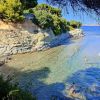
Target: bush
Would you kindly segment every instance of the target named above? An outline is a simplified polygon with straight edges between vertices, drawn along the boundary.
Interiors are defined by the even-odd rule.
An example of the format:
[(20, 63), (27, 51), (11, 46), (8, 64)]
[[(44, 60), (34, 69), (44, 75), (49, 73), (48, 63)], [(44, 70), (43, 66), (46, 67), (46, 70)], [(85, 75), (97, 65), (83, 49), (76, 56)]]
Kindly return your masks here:
[(51, 27), (55, 35), (62, 34), (60, 33), (65, 33), (67, 30), (66, 25), (67, 23), (65, 19), (63, 18), (61, 18), (55, 15), (52, 15), (53, 21), (53, 23)]
[(52, 15), (47, 13), (48, 12), (41, 10), (42, 11), (38, 11), (34, 10), (35, 18), (34, 20), (33, 18), (33, 22), (43, 29), (45, 29), (51, 27), (51, 26), (53, 22)]
[(80, 28), (82, 25), (82, 23), (72, 20), (71, 22), (70, 20), (70, 26), (72, 26), (74, 28)]
[(21, 16), (19, 16), (17, 20), (20, 22), (23, 22), (25, 18), (23, 15)]
[(29, 93), (25, 92), (17, 87), (16, 85), (12, 85), (10, 82), (10, 80), (3, 80), (3, 79), (0, 75), (0, 100), (36, 100), (36, 98), (33, 98)]

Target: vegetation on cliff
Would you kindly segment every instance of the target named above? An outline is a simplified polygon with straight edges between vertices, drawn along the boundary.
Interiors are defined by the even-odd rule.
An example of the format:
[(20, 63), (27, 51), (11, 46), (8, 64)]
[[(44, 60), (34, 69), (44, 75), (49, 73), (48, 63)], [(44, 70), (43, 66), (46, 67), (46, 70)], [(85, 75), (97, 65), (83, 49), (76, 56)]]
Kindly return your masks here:
[(35, 16), (35, 18), (33, 20), (34, 23), (40, 27), (44, 29), (49, 28), (51, 28), (53, 31), (55, 35), (62, 34), (60, 33), (65, 33), (67, 31), (71, 30), (75, 28), (79, 28), (81, 25), (81, 23), (80, 22), (72, 21), (70, 22), (65, 19), (62, 17), (62, 13), (60, 9), (52, 7), (46, 4), (39, 4), (41, 5), (37, 5), (34, 9), (30, 9), (29, 12), (34, 14)]
[(40, 27), (40, 28), (44, 29), (51, 28), (53, 31), (55, 35), (62, 34), (60, 33), (65, 33), (67, 31), (75, 29), (73, 28), (78, 28), (82, 25), (81, 24), (80, 22), (72, 21), (71, 22), (67, 21), (62, 16), (62, 11), (60, 9), (49, 6), (51, 5), (43, 4), (37, 5), (37, 0), (0, 0), (0, 19), (4, 20), (5, 21), (20, 22), (24, 21), (25, 18), (24, 13), (26, 11), (27, 11), (35, 16), (33, 19), (33, 23), (34, 23)]
[(33, 14), (35, 15), (35, 19), (34, 17), (33, 22), (39, 26), (40, 27), (44, 29), (49, 28), (51, 28), (53, 31), (55, 35), (57, 35), (67, 31), (67, 27), (65, 26), (67, 26), (67, 22), (66, 19), (65, 19), (61, 17), (62, 15), (61, 14), (61, 10), (57, 8), (52, 7), (46, 4), (39, 4), (41, 5), (37, 5), (33, 10)]
[(79, 28), (83, 25), (82, 24), (81, 22), (76, 22), (78, 21), (71, 20), (69, 24), (71, 25), (69, 26), (72, 26), (74, 28)]

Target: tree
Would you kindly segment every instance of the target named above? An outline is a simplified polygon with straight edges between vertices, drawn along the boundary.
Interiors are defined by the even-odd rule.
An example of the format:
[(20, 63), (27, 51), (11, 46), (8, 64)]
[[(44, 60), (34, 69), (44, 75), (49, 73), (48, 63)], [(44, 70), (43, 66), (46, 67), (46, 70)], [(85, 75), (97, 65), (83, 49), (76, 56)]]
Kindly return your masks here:
[(14, 22), (23, 20), (25, 18), (22, 16), (23, 12), (22, 5), (20, 1), (21, 0), (0, 0), (0, 18), (2, 19), (6, 19), (8, 21), (13, 21)]
[(90, 12), (93, 11), (98, 15), (100, 15), (100, 0), (45, 0), (51, 4), (56, 5), (58, 5), (62, 7), (66, 7), (67, 10), (70, 5), (75, 12), (75, 10), (78, 11), (84, 11), (88, 13), (90, 10)]
[(61, 14), (61, 10), (57, 8), (51, 7), (50, 5), (44, 4), (40, 4), (36, 6), (35, 9), (36, 10), (43, 10), (48, 12), (52, 14), (54, 14), (60, 17), (63, 16)]
[(38, 3), (37, 0), (20, 0), (25, 9), (31, 8), (35, 7)]

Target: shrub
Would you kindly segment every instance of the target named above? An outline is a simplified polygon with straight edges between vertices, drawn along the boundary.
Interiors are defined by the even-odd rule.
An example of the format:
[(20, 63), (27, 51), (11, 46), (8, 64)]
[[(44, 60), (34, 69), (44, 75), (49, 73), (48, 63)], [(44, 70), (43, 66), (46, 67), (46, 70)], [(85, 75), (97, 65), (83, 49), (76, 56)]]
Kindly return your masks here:
[(33, 98), (29, 93), (25, 92), (19, 88), (15, 85), (12, 85), (10, 82), (10, 80), (3, 80), (3, 79), (0, 75), (0, 100), (36, 100), (36, 98)]
[(17, 19), (19, 22), (23, 22), (25, 18), (23, 15), (21, 17), (20, 15)]
[(45, 29), (51, 27), (51, 26), (53, 22), (52, 15), (47, 13), (48, 12), (41, 10), (42, 11), (38, 11), (34, 10), (35, 18), (34, 20), (33, 18), (33, 22), (43, 29)]
[(53, 23), (51, 27), (55, 35), (57, 35), (67, 31), (66, 26), (66, 22), (67, 24), (66, 20), (55, 15), (52, 15), (53, 21)]
[(70, 26), (72, 26), (74, 28), (80, 28), (82, 24), (79, 22), (73, 20), (71, 21), (70, 22)]

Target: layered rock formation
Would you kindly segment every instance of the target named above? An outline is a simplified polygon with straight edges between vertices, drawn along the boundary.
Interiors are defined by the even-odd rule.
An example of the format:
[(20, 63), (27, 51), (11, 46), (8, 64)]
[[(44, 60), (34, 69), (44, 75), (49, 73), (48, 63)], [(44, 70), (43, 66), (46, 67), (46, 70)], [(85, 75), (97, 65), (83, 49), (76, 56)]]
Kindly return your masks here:
[(43, 30), (38, 27), (32, 23), (32, 22), (28, 20), (29, 21), (27, 21), (22, 24), (16, 24), (10, 23), (8, 24), (1, 21), (0, 22), (0, 55), (11, 54), (21, 53), (30, 52), (36, 50), (40, 50), (44, 48), (46, 48), (52, 39), (55, 37), (51, 29)]

